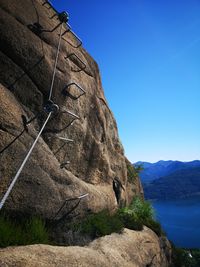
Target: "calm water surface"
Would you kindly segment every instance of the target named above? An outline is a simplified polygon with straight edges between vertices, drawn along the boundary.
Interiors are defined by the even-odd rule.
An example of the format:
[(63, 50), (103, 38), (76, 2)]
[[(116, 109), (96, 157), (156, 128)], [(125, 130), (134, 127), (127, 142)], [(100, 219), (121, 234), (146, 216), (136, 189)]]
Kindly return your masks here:
[(168, 238), (177, 246), (188, 248), (200, 248), (200, 196), (196, 197), (189, 199), (184, 200), (166, 201), (159, 201), (151, 202), (156, 212), (156, 217), (161, 223), (163, 228), (167, 234)]

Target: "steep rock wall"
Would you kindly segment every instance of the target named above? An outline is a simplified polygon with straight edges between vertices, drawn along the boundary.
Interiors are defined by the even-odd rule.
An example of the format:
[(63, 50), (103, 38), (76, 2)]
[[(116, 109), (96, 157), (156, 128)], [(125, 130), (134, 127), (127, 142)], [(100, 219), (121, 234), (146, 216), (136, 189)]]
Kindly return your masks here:
[[(123, 148), (119, 140), (116, 122), (104, 96), (97, 64), (82, 47), (74, 48), (69, 43), (77, 45), (74, 36), (68, 32), (62, 39), (52, 98), (60, 109), (58, 113), (52, 116), (4, 206), (3, 211), (12, 215), (38, 215), (52, 222), (55, 215), (66, 199), (73, 198), (85, 193), (89, 193), (88, 198), (84, 198), (76, 208), (75, 215), (81, 216), (104, 209), (114, 210), (118, 207), (130, 202), (134, 195), (143, 195), (141, 184), (138, 177), (130, 181), (127, 176), (127, 166), (132, 164), (125, 159)], [(55, 12), (41, 0), (1, 0), (0, 5), (0, 180), (0, 200), (3, 196), (36, 137), (47, 116), (42, 108), (48, 99), (58, 41), (59, 28), (51, 32), (35, 33), (31, 30), (37, 22), (46, 30), (54, 29), (59, 22), (54, 16)], [(78, 266), (80, 262), (84, 266), (168, 266), (170, 255), (170, 247), (167, 240), (158, 237), (149, 229), (145, 228), (142, 232), (138, 232), (127, 230), (121, 235), (115, 234), (98, 239), (91, 243), (86, 247), (55, 247), (40, 245), (1, 249), (0, 254), (0, 266), (67, 266)], [(75, 86), (69, 86), (63, 95), (63, 89), (73, 81), (85, 89), (86, 94), (77, 99), (78, 94)], [(69, 202), (58, 218), (69, 219), (65, 215), (74, 207), (74, 203)], [(72, 120), (67, 110), (76, 114), (81, 118), (68, 127)], [(36, 117), (24, 131), (23, 116), (29, 119)], [(63, 143), (59, 137), (74, 139), (73, 143)], [(85, 70), (79, 71), (84, 66), (73, 54), (77, 55), (86, 66)], [(116, 193), (116, 183), (120, 192)], [(6, 148), (15, 139), (13, 144)], [(65, 165), (67, 161), (71, 163)]]
[[(71, 33), (67, 33), (62, 39), (52, 98), (55, 103), (59, 105), (60, 112), (51, 118), (25, 167), (5, 205), (4, 210), (18, 214), (36, 214), (48, 219), (52, 218), (66, 199), (75, 197), (85, 193), (89, 194), (87, 198), (83, 199), (77, 209), (79, 214), (84, 214), (90, 211), (96, 212), (106, 208), (113, 210), (119, 205), (129, 202), (134, 194), (141, 194), (141, 188), (139, 179), (132, 186), (128, 181), (126, 163), (123, 148), (119, 140), (116, 123), (112, 113), (109, 108), (104, 96), (97, 64), (82, 47), (76, 48), (72, 47), (69, 42), (75, 46), (77, 42)], [(40, 0), (1, 0), (0, 7), (0, 98), (0, 151), (23, 131), (22, 115), (31, 118), (38, 114), (37, 118), (27, 125), (28, 131), (24, 131), (18, 139), (8, 148), (0, 154), (0, 174), (1, 178), (0, 195), (2, 197), (37, 135), (47, 115), (42, 111), (44, 104), (48, 99), (49, 90), (51, 82), (58, 40), (59, 28), (51, 32), (43, 32), (36, 35), (31, 29), (34, 23), (38, 23), (46, 30), (52, 30), (59, 22), (57, 17), (52, 18), (56, 12), (47, 5), (43, 5), (44, 1)], [(63, 94), (63, 90), (69, 84), (75, 82), (85, 89), (86, 94), (75, 100), (78, 95), (75, 85), (68, 87), (67, 93)], [(113, 187), (114, 178), (119, 182), (120, 196), (118, 202)], [(81, 117), (79, 120), (75, 120), (72, 126), (67, 127), (73, 119), (65, 110), (71, 111)], [(73, 143), (65, 143), (57, 137), (63, 137), (73, 139)], [(84, 64), (77, 60), (76, 55), (85, 63), (86, 68), (80, 72)], [(64, 165), (68, 160), (70, 164)]]

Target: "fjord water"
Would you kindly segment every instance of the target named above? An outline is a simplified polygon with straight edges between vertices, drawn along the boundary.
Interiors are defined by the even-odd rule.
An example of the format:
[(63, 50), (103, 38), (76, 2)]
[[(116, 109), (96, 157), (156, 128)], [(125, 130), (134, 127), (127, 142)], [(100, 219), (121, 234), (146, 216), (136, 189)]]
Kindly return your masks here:
[(188, 199), (177, 200), (171, 201), (160, 201), (160, 200), (152, 202), (152, 204), (155, 210), (157, 220), (161, 223), (164, 230), (167, 235), (168, 239), (172, 241), (176, 246), (187, 248), (200, 248), (200, 196), (195, 196), (197, 197), (192, 197)]

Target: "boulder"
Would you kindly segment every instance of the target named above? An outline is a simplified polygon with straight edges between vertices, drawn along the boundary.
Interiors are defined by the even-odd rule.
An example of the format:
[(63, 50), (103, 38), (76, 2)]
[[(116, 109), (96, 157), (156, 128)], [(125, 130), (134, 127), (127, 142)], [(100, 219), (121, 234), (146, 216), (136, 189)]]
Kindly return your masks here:
[(169, 266), (166, 251), (160, 247), (160, 241), (153, 231), (145, 227), (143, 231), (139, 232), (126, 229), (122, 234), (113, 234), (98, 239), (92, 242), (89, 246), (83, 247), (74, 246), (68, 247), (60, 247), (45, 245), (35, 245), (16, 247), (11, 247), (0, 250), (0, 266), (5, 267), (26, 267), (24, 266), (35, 267), (39, 266), (42, 267), (66, 267), (73, 267), (77, 266), (88, 267), (92, 266), (95, 267), (148, 267), (165, 267)]

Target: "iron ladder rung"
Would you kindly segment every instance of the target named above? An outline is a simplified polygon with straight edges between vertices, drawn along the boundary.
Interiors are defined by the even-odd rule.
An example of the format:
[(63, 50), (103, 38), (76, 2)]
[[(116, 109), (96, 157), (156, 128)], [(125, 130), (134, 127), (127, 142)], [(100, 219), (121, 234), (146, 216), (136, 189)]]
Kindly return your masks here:
[(72, 112), (68, 110), (64, 110), (63, 114), (64, 113), (66, 113), (77, 119), (80, 119), (80, 117)]
[(55, 136), (59, 139), (67, 142), (74, 142), (74, 140), (72, 139), (67, 138), (58, 136)]
[[(82, 61), (84, 60), (82, 60), (74, 53), (73, 53), (69, 54), (69, 55), (65, 57), (65, 59), (69, 59), (80, 69), (76, 70), (75, 71), (72, 67), (71, 70), (74, 72), (78, 72), (82, 71), (86, 69), (86, 64)], [(72, 59), (73, 57), (77, 59), (80, 64), (81, 65), (83, 66), (78, 66)]]
[(81, 91), (85, 94), (86, 94), (86, 92), (81, 86), (74, 82), (73, 82), (69, 84), (65, 87), (68, 88), (73, 85), (75, 85), (77, 89)]
[[(83, 95), (87, 93), (86, 92), (80, 85), (75, 82), (70, 82), (70, 83), (66, 85), (62, 91), (62, 93), (65, 95), (69, 95), (67, 96), (71, 95), (71, 96), (74, 100), (78, 99), (79, 98)], [(78, 96), (77, 97), (73, 96), (66, 90), (72, 86), (76, 86), (74, 87), (82, 93)]]
[(76, 46), (64, 38), (62, 39), (65, 41), (73, 47), (75, 48), (79, 48), (82, 44), (82, 40), (71, 30), (71, 27), (69, 23), (66, 23), (66, 25), (68, 29), (67, 29), (63, 32), (62, 37), (68, 32), (70, 32), (74, 37), (77, 41), (78, 44)]

